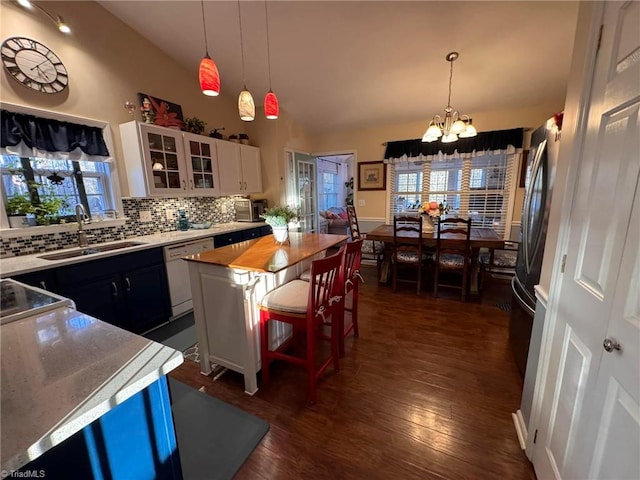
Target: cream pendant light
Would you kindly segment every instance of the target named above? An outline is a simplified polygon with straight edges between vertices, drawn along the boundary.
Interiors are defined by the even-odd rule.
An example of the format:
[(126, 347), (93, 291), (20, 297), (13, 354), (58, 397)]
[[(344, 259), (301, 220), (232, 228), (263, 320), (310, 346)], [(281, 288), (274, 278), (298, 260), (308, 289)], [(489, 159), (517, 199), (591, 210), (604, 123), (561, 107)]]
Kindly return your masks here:
[(265, 16), (267, 40), (268, 65), (269, 81), (269, 90), (264, 99), (264, 105), (265, 117), (268, 119), (277, 119), (279, 115), (279, 103), (276, 94), (272, 91), (271, 82), (270, 52), (268, 17), (267, 6), (267, 0), (264, 1), (265, 8)]
[(472, 124), (469, 115), (461, 115), (456, 111), (454, 111), (451, 105), (451, 90), (453, 70), (453, 63), (459, 56), (459, 52), (451, 52), (444, 57), (450, 64), (450, 72), (448, 96), (448, 103), (444, 110), (445, 114), (444, 119), (439, 115), (435, 115), (431, 121), (422, 139), (422, 142), (432, 142), (441, 137), (441, 143), (451, 143), (456, 141), (460, 138), (469, 138), (477, 135), (476, 129)]
[(208, 54), (208, 45), (206, 31), (204, 7), (204, 0), (201, 0), (202, 14), (205, 45), (205, 55), (200, 63), (199, 70), (199, 81), (201, 90), (204, 95), (211, 96), (218, 96), (220, 92), (220, 79), (218, 69), (215, 63)]
[(244, 54), (243, 49), (243, 41), (242, 28), (241, 15), (240, 0), (238, 0), (238, 9), (240, 32), (241, 55), (242, 63), (243, 89), (239, 95), (238, 106), (239, 114), (242, 121), (253, 121), (255, 118), (255, 105), (251, 94), (246, 87)]

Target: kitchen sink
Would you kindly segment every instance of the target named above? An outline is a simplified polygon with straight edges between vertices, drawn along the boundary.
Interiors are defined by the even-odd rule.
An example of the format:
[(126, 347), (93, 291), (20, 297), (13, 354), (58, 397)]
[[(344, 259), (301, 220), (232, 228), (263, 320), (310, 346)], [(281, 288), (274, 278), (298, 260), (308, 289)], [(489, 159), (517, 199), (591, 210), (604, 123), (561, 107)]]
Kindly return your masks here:
[(72, 258), (111, 251), (145, 244), (141, 242), (125, 241), (127, 242), (122, 242), (105, 245), (100, 245), (90, 246), (72, 250), (65, 251), (57, 253), (42, 255), (38, 256), (38, 258), (49, 260), (59, 260)]

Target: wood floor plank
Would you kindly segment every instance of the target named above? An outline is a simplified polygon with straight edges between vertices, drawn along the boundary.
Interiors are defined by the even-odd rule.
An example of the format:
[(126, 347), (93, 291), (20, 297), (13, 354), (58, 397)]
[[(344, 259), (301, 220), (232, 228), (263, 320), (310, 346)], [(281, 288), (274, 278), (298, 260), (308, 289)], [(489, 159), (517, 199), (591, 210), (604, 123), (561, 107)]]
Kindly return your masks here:
[(509, 302), (508, 285), (494, 282), (483, 302), (463, 303), (454, 297), (433, 299), (428, 293), (418, 296), (410, 288), (394, 294), (389, 287), (377, 285), (375, 268), (364, 267), (365, 284), (360, 289), (360, 339), (347, 338), (346, 354), (338, 374), (329, 369), (320, 381), (318, 404), (307, 406), (305, 374), (302, 369), (276, 361), (272, 366), (270, 384), (262, 385), (253, 397), (244, 394), (242, 375), (227, 371), (215, 381), (199, 374), (199, 364), (187, 361), (170, 375), (217, 398), (267, 420), (272, 427), (261, 443), (236, 475), (237, 479), (400, 479), (535, 479), (533, 468), (520, 448), (511, 417), (519, 406), (522, 383), (508, 345), (509, 314), (496, 307), (496, 302)]

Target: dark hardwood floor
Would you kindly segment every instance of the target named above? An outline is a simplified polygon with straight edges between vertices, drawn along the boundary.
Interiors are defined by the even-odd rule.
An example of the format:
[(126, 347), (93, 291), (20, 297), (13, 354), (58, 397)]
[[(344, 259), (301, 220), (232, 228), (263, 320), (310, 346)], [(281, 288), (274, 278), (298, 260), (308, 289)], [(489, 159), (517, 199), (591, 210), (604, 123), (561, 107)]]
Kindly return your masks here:
[[(319, 384), (318, 404), (307, 407), (305, 375), (301, 368), (276, 362), (272, 367), (272, 380), (252, 397), (243, 393), (243, 380), (239, 374), (227, 372), (215, 381), (199, 374), (199, 364), (186, 360), (171, 376), (220, 399), (268, 421), (271, 429), (234, 478), (243, 479), (535, 479), (533, 468), (519, 446), (511, 415), (519, 407), (522, 382), (508, 346), (508, 313), (497, 307), (495, 303), (508, 301), (508, 286), (494, 281), (490, 283), (481, 303), (462, 303), (455, 292), (448, 298), (433, 299), (430, 292), (416, 297), (413, 286), (402, 287), (395, 295), (389, 287), (376, 285), (375, 268), (366, 266), (360, 300), (360, 339), (347, 338), (347, 354), (337, 375), (330, 368)], [(431, 292), (431, 283), (425, 282), (424, 291)]]

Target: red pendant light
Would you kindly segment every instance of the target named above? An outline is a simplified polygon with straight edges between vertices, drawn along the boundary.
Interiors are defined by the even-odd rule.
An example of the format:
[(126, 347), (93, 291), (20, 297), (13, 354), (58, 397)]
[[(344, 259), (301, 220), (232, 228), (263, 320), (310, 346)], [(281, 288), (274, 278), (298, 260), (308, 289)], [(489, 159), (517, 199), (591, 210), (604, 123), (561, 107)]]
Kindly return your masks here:
[(267, 119), (277, 119), (279, 115), (279, 103), (277, 97), (273, 91), (269, 90), (265, 97), (264, 103), (264, 107), (265, 115)]
[(202, 93), (208, 96), (218, 96), (220, 92), (220, 79), (218, 69), (215, 63), (208, 54), (208, 45), (206, 31), (204, 7), (204, 0), (201, 0), (205, 46), (205, 50), (206, 52), (204, 58), (201, 60), (199, 68), (199, 82)]
[(270, 52), (269, 35), (268, 17), (267, 6), (267, 0), (264, 1), (265, 8), (265, 16), (267, 40), (268, 65), (269, 73), (269, 86), (270, 88), (264, 99), (264, 105), (265, 117), (268, 119), (277, 119), (279, 115), (279, 103), (276, 94), (272, 91), (271, 86)]
[(202, 93), (208, 96), (218, 96), (220, 91), (220, 81), (218, 69), (215, 63), (207, 53), (200, 63), (199, 72), (199, 80)]

